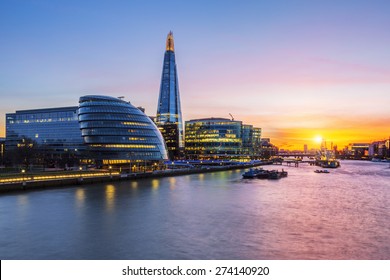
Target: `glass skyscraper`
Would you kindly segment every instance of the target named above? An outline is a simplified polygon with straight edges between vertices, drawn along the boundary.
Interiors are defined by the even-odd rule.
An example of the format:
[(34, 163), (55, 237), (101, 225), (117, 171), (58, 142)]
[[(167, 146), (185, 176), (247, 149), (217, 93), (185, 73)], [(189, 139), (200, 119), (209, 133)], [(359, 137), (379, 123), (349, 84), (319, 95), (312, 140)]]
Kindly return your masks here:
[(181, 110), (179, 90), (177, 69), (176, 65), (174, 47), (174, 41), (172, 32), (170, 32), (167, 37), (163, 66), (157, 113), (156, 118), (156, 123), (162, 133), (168, 149), (170, 159), (179, 158), (184, 147), (183, 130), (182, 115)]

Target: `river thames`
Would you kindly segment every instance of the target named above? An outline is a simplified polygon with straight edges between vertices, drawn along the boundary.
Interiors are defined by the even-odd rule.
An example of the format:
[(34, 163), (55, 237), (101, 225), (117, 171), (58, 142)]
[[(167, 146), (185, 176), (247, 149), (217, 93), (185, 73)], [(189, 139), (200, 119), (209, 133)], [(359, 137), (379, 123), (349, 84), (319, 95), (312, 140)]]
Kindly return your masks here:
[(122, 181), (0, 195), (0, 259), (309, 259), (390, 259), (390, 172), (389, 163), (378, 163), (358, 161), (341, 161), (341, 168), (330, 170), (330, 174), (314, 174), (315, 167), (303, 164), (299, 167), (264, 166), (265, 169), (283, 168), (290, 173), (288, 177), (278, 180), (242, 179), (243, 170), (219, 172), (133, 181)]

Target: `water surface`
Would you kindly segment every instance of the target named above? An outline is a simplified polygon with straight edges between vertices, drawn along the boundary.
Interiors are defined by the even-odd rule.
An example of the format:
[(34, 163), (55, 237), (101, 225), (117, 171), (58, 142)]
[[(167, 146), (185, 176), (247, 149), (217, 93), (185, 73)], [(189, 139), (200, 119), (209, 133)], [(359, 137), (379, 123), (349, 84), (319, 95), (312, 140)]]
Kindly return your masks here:
[[(329, 174), (317, 174), (313, 172), (316, 168), (305, 165), (298, 167), (282, 167), (289, 172), (289, 177), (276, 180), (242, 179), (240, 170), (155, 179), (115, 182), (0, 195), (0, 259), (390, 259), (390, 169), (388, 164), (352, 161), (343, 161), (341, 168), (334, 170)], [(266, 169), (283, 168), (268, 165)]]

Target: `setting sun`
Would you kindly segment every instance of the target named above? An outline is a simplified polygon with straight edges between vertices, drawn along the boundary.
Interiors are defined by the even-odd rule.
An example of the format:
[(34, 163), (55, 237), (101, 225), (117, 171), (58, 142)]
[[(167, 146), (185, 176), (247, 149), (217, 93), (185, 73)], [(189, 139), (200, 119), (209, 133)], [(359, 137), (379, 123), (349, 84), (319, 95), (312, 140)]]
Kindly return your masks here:
[(321, 143), (322, 143), (323, 138), (320, 136), (316, 136), (314, 139), (315, 142), (320, 144)]

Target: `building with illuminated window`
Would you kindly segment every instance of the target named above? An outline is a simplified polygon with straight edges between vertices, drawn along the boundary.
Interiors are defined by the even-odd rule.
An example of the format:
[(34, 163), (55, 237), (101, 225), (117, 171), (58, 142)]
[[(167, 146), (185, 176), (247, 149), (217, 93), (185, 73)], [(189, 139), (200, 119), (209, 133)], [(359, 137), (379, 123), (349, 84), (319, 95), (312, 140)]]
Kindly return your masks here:
[(120, 164), (129, 166), (134, 163), (148, 165), (168, 159), (167, 152), (163, 138), (159, 130), (150, 118), (143, 113), (140, 109), (135, 107), (131, 103), (114, 97), (90, 95), (81, 97), (79, 101), (79, 122), (83, 139), (88, 148), (91, 157), (99, 164), (105, 165)]
[(242, 122), (223, 118), (208, 118), (206, 119), (198, 119), (187, 121), (185, 123), (185, 152), (188, 159), (224, 159), (239, 158), (241, 154), (242, 144)]
[(261, 144), (262, 129), (257, 127), (253, 127), (252, 138), (253, 155), (255, 158), (262, 157), (262, 153)]
[(249, 125), (243, 124), (242, 127), (242, 153), (245, 154), (249, 154), (253, 153), (253, 147), (254, 149), (252, 142), (253, 144), (253, 125)]
[(261, 128), (257, 128), (252, 125), (241, 124), (243, 122), (224, 118), (208, 118), (204, 119), (196, 119), (185, 122), (185, 152), (188, 159), (231, 159), (242, 160), (257, 159), (262, 157), (261, 142)]
[(38, 155), (36, 163), (47, 165), (63, 165), (67, 163), (73, 163), (83, 150), (84, 146), (78, 122), (77, 106), (73, 107), (69, 107), (42, 109), (26, 110), (22, 110), (6, 114), (6, 140), (5, 142), (7, 154), (12, 154), (14, 158), (26, 147), (32, 148), (27, 156), (32, 156), (32, 151)]
[(166, 44), (166, 49), (164, 57), (163, 67), (156, 119), (156, 123), (160, 130), (166, 142), (170, 159), (180, 158), (184, 147), (183, 128), (178, 79), (174, 47), (174, 41), (172, 32), (170, 32), (167, 37)]

